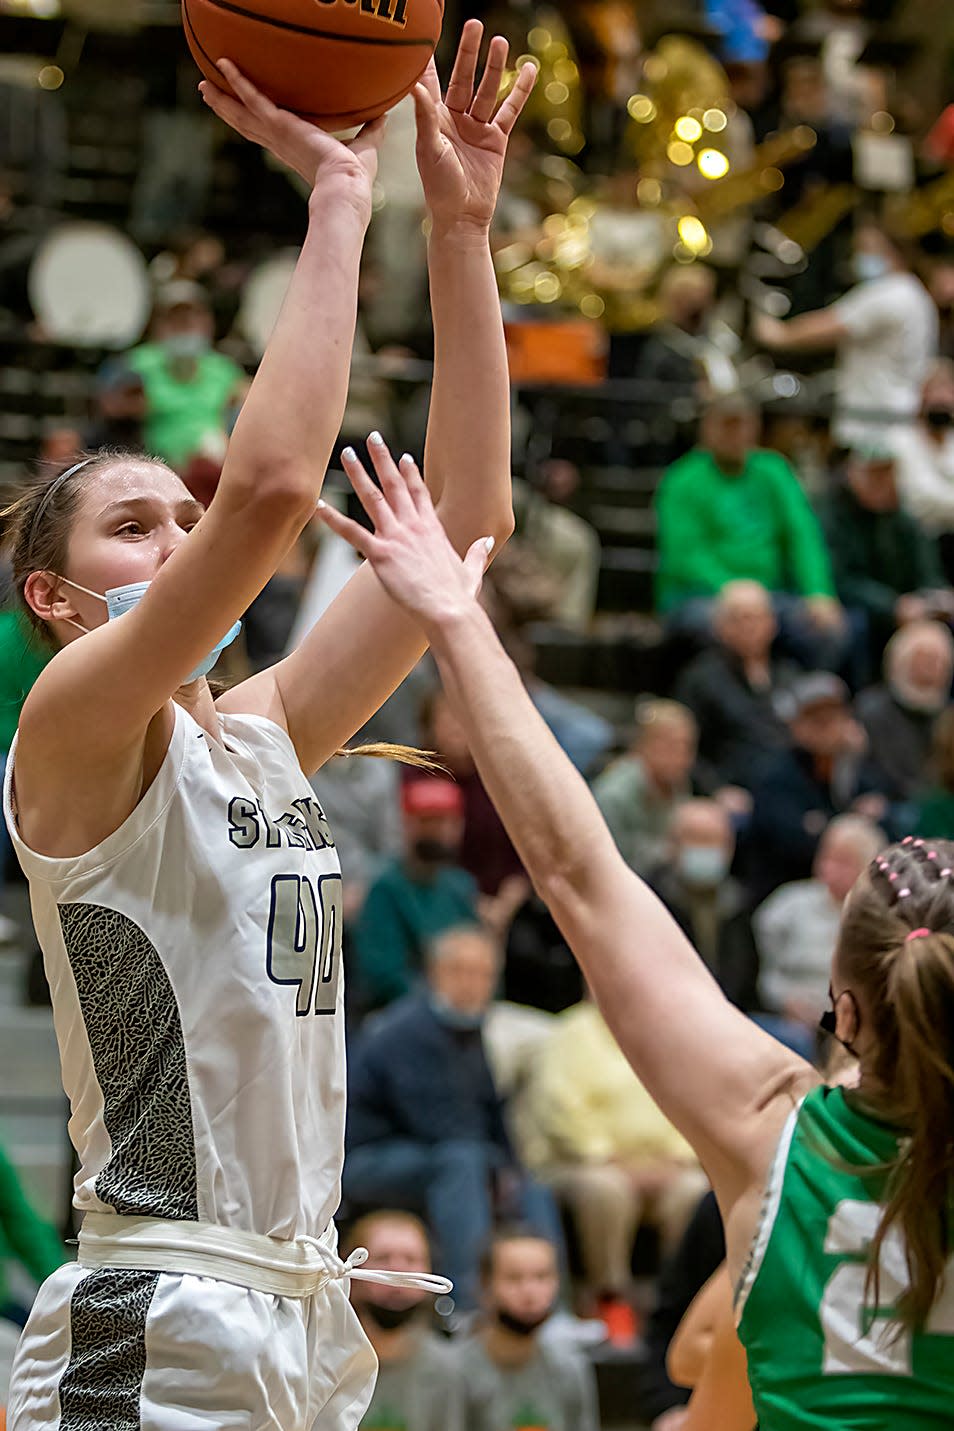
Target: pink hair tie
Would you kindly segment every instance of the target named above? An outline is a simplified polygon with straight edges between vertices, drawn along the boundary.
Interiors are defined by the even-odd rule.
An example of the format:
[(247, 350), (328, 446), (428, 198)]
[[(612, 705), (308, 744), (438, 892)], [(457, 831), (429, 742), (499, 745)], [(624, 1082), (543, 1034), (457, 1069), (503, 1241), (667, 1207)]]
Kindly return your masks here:
[(904, 942), (906, 944), (920, 938), (930, 936), (932, 931), (925, 927), (921, 927), (912, 931), (906, 935)]

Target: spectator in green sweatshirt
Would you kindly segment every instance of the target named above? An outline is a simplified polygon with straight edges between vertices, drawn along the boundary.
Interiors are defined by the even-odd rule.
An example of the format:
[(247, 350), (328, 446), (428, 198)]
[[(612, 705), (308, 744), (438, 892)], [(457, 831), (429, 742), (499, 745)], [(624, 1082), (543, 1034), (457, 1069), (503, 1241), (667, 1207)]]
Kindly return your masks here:
[(65, 1252), (53, 1228), (38, 1216), (25, 1195), (14, 1167), (0, 1145), (0, 1319), (12, 1321), (23, 1326), (27, 1311), (11, 1301), (5, 1275), (5, 1262), (18, 1260), (37, 1283), (41, 1283), (66, 1260)]
[(709, 635), (713, 600), (727, 583), (740, 579), (755, 580), (773, 593), (782, 647), (807, 666), (837, 667), (848, 645), (845, 615), (836, 597), (831, 565), (822, 531), (792, 469), (779, 453), (757, 447), (760, 424), (757, 406), (741, 393), (714, 400), (703, 415), (699, 445), (671, 466), (664, 475), (656, 497), (659, 562), (656, 593), (658, 608), (674, 628)]

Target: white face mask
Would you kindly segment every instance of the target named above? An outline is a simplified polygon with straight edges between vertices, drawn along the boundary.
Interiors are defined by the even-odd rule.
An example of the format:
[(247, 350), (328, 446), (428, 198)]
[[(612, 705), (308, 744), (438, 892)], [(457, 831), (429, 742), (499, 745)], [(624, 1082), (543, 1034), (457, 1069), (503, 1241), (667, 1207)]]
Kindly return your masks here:
[(728, 873), (730, 862), (729, 854), (720, 846), (705, 846), (687, 845), (678, 851), (678, 869), (687, 885), (696, 888), (714, 888), (724, 880)]
[(860, 282), (872, 280), (885, 276), (889, 270), (887, 260), (875, 253), (859, 252), (853, 256), (853, 268), (856, 279)]
[[(107, 590), (104, 595), (84, 587), (66, 578), (58, 577), (62, 582), (106, 603), (109, 620), (117, 619), (137, 605), (150, 585), (148, 581), (128, 584)], [(187, 678), (183, 684), (188, 684), (207, 674), (213, 667), (220, 653), (232, 643), (241, 631), (241, 621), (237, 621), (211, 651)], [(87, 635), (89, 630), (75, 621), (68, 622)]]

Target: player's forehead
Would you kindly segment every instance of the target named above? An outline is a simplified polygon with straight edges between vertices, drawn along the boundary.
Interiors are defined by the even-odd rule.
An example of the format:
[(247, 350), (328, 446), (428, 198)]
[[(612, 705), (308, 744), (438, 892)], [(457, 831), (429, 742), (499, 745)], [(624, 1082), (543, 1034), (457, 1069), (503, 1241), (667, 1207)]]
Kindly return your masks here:
[(79, 519), (95, 519), (123, 506), (137, 504), (157, 508), (170, 508), (195, 501), (179, 476), (163, 464), (145, 459), (127, 459), (94, 471), (84, 486), (78, 512)]

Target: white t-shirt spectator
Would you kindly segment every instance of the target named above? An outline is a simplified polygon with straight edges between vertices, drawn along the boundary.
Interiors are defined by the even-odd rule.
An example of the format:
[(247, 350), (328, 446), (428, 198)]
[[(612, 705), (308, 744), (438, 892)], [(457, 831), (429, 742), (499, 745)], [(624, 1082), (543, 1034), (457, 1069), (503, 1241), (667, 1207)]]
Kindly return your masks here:
[(774, 891), (753, 914), (753, 925), (759, 956), (759, 995), (765, 1007), (774, 1012), (784, 1013), (791, 1000), (814, 1006), (819, 1016), (825, 1008), (830, 977), (831, 961), (842, 912), (821, 881), (804, 880), (789, 883)]
[(946, 432), (942, 443), (935, 443), (924, 432), (920, 424), (897, 427), (890, 436), (890, 446), (896, 458), (896, 472), (899, 495), (903, 508), (918, 520), (930, 535), (954, 530), (954, 429)]
[(833, 305), (832, 311), (848, 332), (839, 345), (836, 364), (836, 413), (833, 431), (836, 441), (846, 446), (889, 442), (894, 418), (902, 423), (919, 413), (922, 386), (938, 345), (938, 312), (924, 285), (911, 273), (895, 272), (860, 283)]

